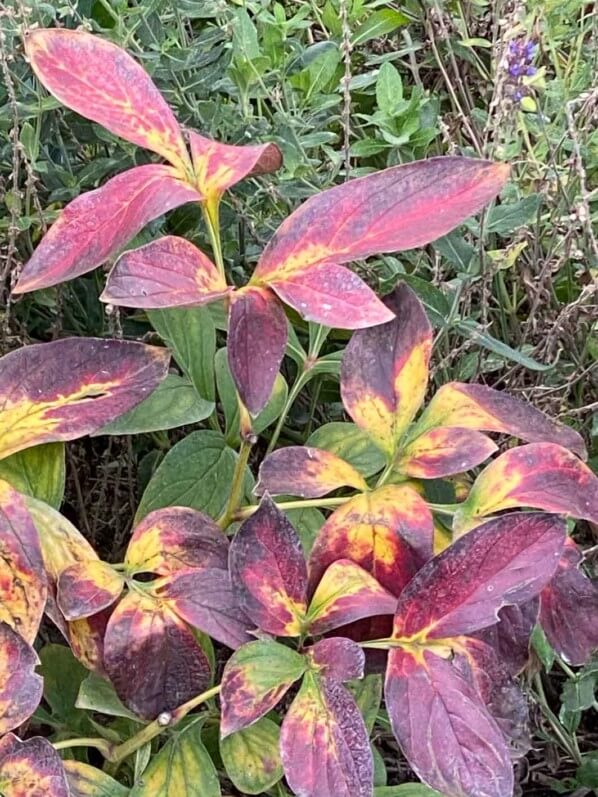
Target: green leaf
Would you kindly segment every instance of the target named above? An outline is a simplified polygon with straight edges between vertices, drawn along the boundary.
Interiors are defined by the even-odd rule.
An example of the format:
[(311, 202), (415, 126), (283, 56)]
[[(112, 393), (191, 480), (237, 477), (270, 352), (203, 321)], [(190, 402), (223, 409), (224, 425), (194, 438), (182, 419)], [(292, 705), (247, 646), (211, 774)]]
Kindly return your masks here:
[(224, 437), (217, 431), (198, 431), (190, 434), (172, 448), (167, 454), (151, 478), (143, 494), (135, 519), (136, 524), (150, 512), (159, 508), (171, 506), (187, 506), (204, 512), (214, 518), (220, 516), (226, 505), (234, 473), (237, 455), (226, 443)]
[(201, 734), (201, 719), (181, 731), (176, 732), (152, 760), (140, 780), (130, 792), (130, 797), (184, 797), (220, 797), (221, 792), (215, 767), (202, 741)]
[(72, 732), (90, 728), (87, 717), (77, 706), (77, 697), (80, 687), (88, 672), (84, 666), (75, 658), (69, 647), (58, 644), (48, 644), (43, 647), (39, 654), (41, 663), (40, 672), (44, 680), (44, 698), (50, 709), (52, 718), (58, 724), (67, 728)]
[(582, 755), (582, 762), (578, 768), (575, 776), (581, 785), (591, 789), (598, 788), (598, 754), (595, 751)]
[(471, 319), (464, 319), (459, 321), (455, 324), (456, 328), (466, 337), (476, 342), (483, 347), (509, 361), (515, 362), (524, 367), (534, 371), (543, 372), (550, 370), (554, 367), (552, 364), (543, 364), (522, 352), (511, 347), (487, 333), (481, 326)]
[(271, 720), (265, 717), (245, 729), (235, 732), (220, 741), (220, 753), (228, 776), (236, 788), (243, 794), (258, 795), (270, 788), (281, 779), (283, 772), (279, 749), (280, 728)]
[[(228, 444), (233, 447), (237, 446), (240, 439), (239, 416), (239, 408), (236, 390), (229, 368), (226, 348), (222, 348), (216, 353), (215, 362), (215, 370), (218, 393), (225, 417), (226, 433), (225, 437)], [(288, 397), (288, 386), (282, 375), (278, 373), (271, 396), (266, 406), (252, 421), (252, 427), (255, 434), (259, 434), (277, 419), (282, 411)]]
[(346, 422), (331, 422), (320, 427), (311, 434), (306, 444), (310, 446), (323, 449), (331, 452), (350, 463), (366, 477), (371, 476), (378, 472), (385, 466), (386, 462), (384, 455), (365, 433), (360, 430), (355, 424)]
[(65, 448), (64, 443), (58, 442), (38, 445), (18, 452), (0, 461), (0, 477), (20, 492), (38, 499), (57, 509), (60, 507), (64, 494), (65, 484)]
[(67, 777), (71, 797), (128, 797), (129, 789), (115, 780), (107, 774), (83, 762), (72, 760), (65, 760), (63, 764)]
[(297, 532), (301, 542), (306, 559), (310, 553), (318, 533), (325, 521), (325, 517), (317, 508), (311, 507), (298, 509), (286, 510), (285, 513), (288, 518)]
[(363, 44), (372, 39), (381, 37), (390, 34), (400, 27), (409, 23), (409, 17), (402, 13), (393, 9), (387, 8), (383, 8), (372, 12), (365, 21), (357, 30), (352, 40), (352, 45), (355, 47)]
[(382, 696), (382, 676), (376, 673), (372, 673), (359, 680), (353, 681), (347, 685), (362, 713), (369, 734), (371, 734), (380, 707)]
[(185, 425), (196, 423), (210, 416), (214, 409), (214, 403), (201, 398), (188, 378), (170, 374), (166, 378), (146, 400), (97, 432), (92, 436), (136, 434), (172, 429)]
[(171, 350), (178, 364), (194, 386), (200, 396), (207, 401), (215, 401), (214, 371), (213, 365), (216, 348), (216, 337), (215, 326), (209, 309), (204, 307), (197, 308), (176, 308), (160, 310), (148, 310), (147, 314), (151, 324)]
[(487, 219), (486, 228), (486, 233), (496, 233), (502, 235), (506, 235), (527, 224), (535, 218), (542, 201), (542, 196), (539, 194), (533, 194), (515, 203), (509, 204), (496, 205), (489, 210)]
[(556, 655), (540, 625), (536, 625), (531, 636), (531, 641), (533, 648), (543, 665), (544, 669), (548, 672), (551, 670), (555, 660)]
[(596, 690), (598, 679), (598, 663), (592, 662), (576, 673), (576, 677), (567, 681), (563, 687), (562, 698), (562, 702), (563, 708), (569, 711), (581, 711), (592, 707), (596, 698)]
[(394, 65), (389, 62), (385, 62), (381, 67), (379, 71), (376, 83), (376, 96), (378, 108), (383, 112), (391, 116), (398, 104), (403, 98), (403, 86), (400, 74)]
[(475, 251), (473, 246), (467, 242), (463, 236), (457, 231), (453, 231), (434, 242), (433, 247), (437, 251), (449, 262), (457, 267), (461, 271), (467, 271)]
[(95, 673), (90, 673), (80, 685), (75, 704), (77, 708), (100, 713), (110, 716), (122, 717), (139, 722), (139, 717), (125, 707), (117, 696), (111, 683)]

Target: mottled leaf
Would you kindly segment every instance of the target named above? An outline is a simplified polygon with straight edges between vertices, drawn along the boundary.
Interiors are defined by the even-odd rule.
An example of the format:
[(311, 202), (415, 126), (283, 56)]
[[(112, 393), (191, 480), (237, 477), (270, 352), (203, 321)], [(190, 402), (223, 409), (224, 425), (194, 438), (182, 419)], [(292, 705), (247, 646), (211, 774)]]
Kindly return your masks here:
[(123, 576), (112, 568), (109, 564), (99, 560), (91, 560), (69, 566), (59, 575), (57, 593), (57, 603), (66, 620), (76, 620), (94, 615), (112, 605), (119, 597), (124, 587), (125, 582)]
[(311, 600), (306, 620), (306, 624), (312, 634), (319, 635), (345, 624), (368, 617), (395, 613), (397, 598), (382, 587), (367, 571), (348, 559), (340, 559), (328, 567), (318, 585)]
[(184, 621), (231, 648), (235, 649), (253, 639), (249, 632), (256, 626), (243, 613), (234, 594), (228, 570), (212, 567), (178, 571), (173, 576), (156, 583), (154, 591), (158, 598), (168, 604)]
[(314, 543), (309, 562), (310, 588), (314, 589), (328, 566), (333, 562), (342, 558), (350, 559), (372, 574), (379, 583), (395, 595), (399, 595), (406, 584), (433, 552), (433, 520), (426, 503), (411, 487), (403, 485), (388, 485), (371, 492), (362, 494), (353, 498), (334, 512), (323, 525)]
[(23, 742), (11, 733), (0, 740), (0, 793), (5, 797), (71, 797), (61, 759), (48, 740), (41, 737), (34, 737)]
[(20, 493), (24, 493), (45, 502), (58, 509), (63, 499), (65, 486), (65, 447), (63, 443), (47, 443), (17, 452), (5, 458), (0, 461), (0, 479), (5, 480)]
[(247, 177), (276, 171), (282, 166), (282, 154), (276, 144), (269, 142), (264, 144), (246, 145), (231, 145), (217, 142), (190, 131), (189, 139), (193, 162), (196, 186), (205, 197), (217, 197), (233, 185)]
[(87, 338), (68, 338), (61, 340), (28, 346), (12, 352), (1, 359), (0, 394), (0, 458), (40, 443), (74, 439), (93, 432), (138, 404), (154, 390), (167, 373), (169, 356), (166, 350), (130, 341)]
[(128, 307), (157, 309), (181, 306), (196, 306), (209, 303), (225, 296), (229, 290), (224, 277), (208, 257), (189, 241), (177, 236), (164, 236), (139, 248), (127, 251), (119, 257), (109, 276), (101, 299), (106, 302)]
[[(18, 727), (32, 715), (41, 701), (43, 690), (42, 677), (35, 673), (35, 669), (39, 662), (38, 657), (33, 648), (26, 642), (6, 623), (0, 621), (0, 735)], [(0, 763), (0, 785), (2, 777), (2, 767)]]
[(571, 539), (567, 539), (566, 544), (554, 577), (541, 592), (540, 605), (540, 623), (551, 645), (561, 657), (574, 666), (586, 664), (591, 655), (598, 647), (598, 583), (590, 579), (580, 568), (582, 557), (581, 551)]
[(188, 202), (201, 200), (201, 195), (191, 186), (180, 180), (175, 170), (168, 166), (157, 164), (147, 164), (130, 169), (111, 178), (102, 187), (80, 194), (64, 208), (24, 267), (14, 292), (22, 293), (49, 287), (87, 273), (102, 264), (130, 241), (148, 223), (170, 210)]
[(296, 309), (304, 319), (332, 327), (348, 329), (359, 329), (387, 322), (393, 318), (393, 312), (380, 301), (376, 295), (361, 278), (345, 267), (331, 264), (313, 266), (279, 280), (268, 280), (268, 284), (285, 303)]
[(315, 674), (307, 673), (300, 689), (283, 721), (281, 732), (281, 753), (286, 779), (296, 797), (370, 797), (373, 789), (373, 765), (367, 731), (360, 711), (347, 689), (335, 680), (318, 678)]
[(287, 321), (282, 305), (268, 289), (247, 287), (232, 295), (228, 335), (228, 360), (231, 374), (243, 403), (253, 415), (259, 413), (269, 400), (285, 351), (287, 340)]
[(477, 691), (456, 669), (450, 662), (425, 649), (418, 657), (397, 647), (390, 651), (385, 687), (385, 697), (393, 731), (411, 767), (423, 782), (445, 794), (463, 797), (510, 797), (513, 793), (513, 775), (508, 749), (501, 730), (485, 708)]
[(88, 670), (102, 676), (107, 675), (104, 660), (104, 644), (107, 625), (111, 616), (112, 606), (94, 615), (66, 623), (66, 635), (74, 655)]
[(514, 507), (530, 507), (598, 522), (598, 477), (580, 460), (566, 449), (551, 443), (535, 443), (508, 450), (490, 463), (476, 479), (467, 500), (461, 507), (454, 521), (454, 528), (461, 532), (477, 523), (478, 519), (498, 511)]
[(528, 663), (530, 638), (538, 617), (539, 607), (539, 598), (538, 597), (520, 605), (509, 605), (501, 609), (498, 614), (499, 622), (476, 633), (476, 637), (490, 645), (495, 651), (499, 659), (513, 677), (521, 672)]
[(354, 334), (344, 353), (341, 374), (341, 393), (345, 408), (357, 425), (370, 435), (380, 448), (392, 456), (399, 440), (413, 419), (423, 400), (428, 382), (428, 367), (432, 344), (432, 329), (421, 304), (415, 294), (404, 282), (384, 300), (397, 316), (386, 324), (359, 331)]
[(105, 636), (104, 664), (119, 697), (126, 706), (145, 719), (155, 719), (161, 712), (171, 711), (206, 689), (211, 677), (209, 662), (190, 630), (170, 608), (135, 590), (122, 599), (109, 620)]
[(394, 167), (350, 181), (319, 193), (309, 199), (284, 221), (264, 251), (254, 277), (263, 281), (281, 280), (316, 265), (345, 263), (383, 252), (391, 252), (421, 246), (441, 237), (485, 205), (500, 191), (508, 176), (508, 166), (487, 161), (453, 157), (426, 160)]
[(125, 556), (128, 573), (148, 572), (166, 576), (185, 569), (202, 567), (226, 569), (228, 565), (228, 540), (214, 521), (206, 514), (187, 507), (172, 506), (150, 512), (134, 529)]
[(395, 469), (399, 472), (414, 478), (431, 479), (457, 474), (469, 470), (483, 462), (498, 450), (496, 444), (484, 434), (467, 428), (439, 428), (431, 428), (414, 439), (401, 449), (395, 462)]
[(439, 639), (472, 632), (497, 622), (499, 610), (506, 605), (526, 602), (535, 596), (550, 579), (555, 572), (565, 539), (565, 523), (561, 519), (539, 513), (513, 513), (485, 523), (458, 540), (424, 566), (410, 582), (400, 597), (395, 618), (394, 634), (396, 638), (417, 636), (429, 639)]
[(360, 679), (364, 677), (365, 657), (364, 652), (356, 643), (349, 639), (341, 637), (330, 637), (317, 642), (306, 651), (312, 667), (318, 670), (320, 676), (324, 678), (330, 678), (339, 682), (343, 682), (355, 679)]
[(47, 582), (38, 533), (23, 497), (6, 482), (0, 479), (0, 622), (8, 624), (26, 641), (32, 644), (36, 637), (43, 613), (47, 597)]
[(306, 669), (307, 663), (305, 658), (290, 648), (273, 641), (255, 641), (242, 646), (230, 657), (225, 666), (222, 677), (220, 698), (221, 702), (221, 723), (220, 730), (222, 738), (251, 725), (273, 708), (296, 680), (302, 676)]
[(239, 791), (245, 795), (262, 795), (282, 778), (283, 772), (279, 749), (280, 730), (277, 724), (265, 716), (255, 723), (220, 740), (220, 752), (227, 775)]
[(220, 797), (221, 792), (215, 767), (202, 741), (201, 734), (201, 722), (196, 722), (173, 735), (170, 739), (154, 757), (140, 779), (130, 792), (130, 797), (194, 797)]
[(74, 760), (65, 760), (63, 764), (70, 791), (70, 797), (128, 797), (129, 789), (104, 772), (83, 762)]
[(512, 435), (528, 442), (551, 442), (569, 449), (584, 459), (586, 455), (586, 449), (582, 438), (576, 431), (565, 425), (558, 423), (526, 402), (501, 391), (479, 384), (465, 384), (457, 382), (452, 382), (442, 386), (433, 397), (423, 414), (418, 424), (418, 430), (426, 430), (432, 427), (458, 427), (484, 431), (492, 431)]
[(369, 436), (355, 425), (347, 422), (331, 422), (320, 427), (311, 434), (307, 441), (307, 445), (326, 450), (338, 456), (350, 464), (366, 477), (371, 476), (382, 470), (385, 464), (385, 457), (375, 444), (370, 440)]
[(360, 490), (367, 490), (367, 483), (355, 468), (339, 457), (325, 450), (304, 446), (291, 446), (275, 451), (265, 458), (260, 466), (258, 483), (255, 490), (257, 494), (269, 493), (275, 495), (292, 495), (308, 498), (320, 497), (343, 486), (350, 486)]
[(307, 569), (299, 537), (291, 524), (270, 498), (266, 496), (262, 500), (257, 511), (241, 525), (230, 546), (229, 564), (232, 581), (239, 605), (257, 626), (268, 633), (284, 636), (296, 636), (301, 634), (306, 607)]
[(184, 171), (191, 165), (181, 130), (171, 110), (146, 72), (126, 51), (109, 41), (81, 30), (76, 31), (56, 28), (27, 31), (25, 35), (25, 51), (35, 73), (43, 85), (66, 106), (105, 127), (116, 135), (157, 153)]

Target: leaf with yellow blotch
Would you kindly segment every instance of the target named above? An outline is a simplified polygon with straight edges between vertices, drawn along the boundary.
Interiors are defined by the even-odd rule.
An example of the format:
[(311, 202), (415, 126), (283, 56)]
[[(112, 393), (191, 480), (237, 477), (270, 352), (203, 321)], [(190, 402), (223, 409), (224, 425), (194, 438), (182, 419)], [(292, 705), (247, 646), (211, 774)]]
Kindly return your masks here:
[[(35, 669), (39, 662), (38, 656), (32, 647), (7, 624), (0, 621), (0, 735), (18, 727), (32, 715), (41, 701), (43, 690), (43, 681), (40, 675), (35, 673)], [(2, 777), (0, 764), (0, 785)]]
[(253, 280), (264, 282), (282, 281), (318, 265), (337, 265), (385, 252), (392, 252), (421, 246), (442, 236), (479, 210), (496, 196), (507, 180), (509, 167), (505, 164), (459, 157), (441, 157), (393, 167), (346, 182), (311, 197), (284, 221), (274, 235), (259, 261)]
[(43, 613), (47, 597), (47, 582), (38, 533), (23, 497), (6, 482), (0, 479), (0, 622), (7, 623), (26, 641), (32, 645), (36, 637)]
[(94, 615), (110, 606), (118, 599), (125, 585), (124, 577), (105, 562), (98, 560), (91, 560), (72, 565), (62, 571), (59, 577), (57, 592), (57, 603), (65, 619), (69, 621), (77, 620)]
[(193, 131), (189, 131), (189, 140), (193, 161), (194, 181), (202, 195), (209, 198), (217, 197), (233, 185), (250, 176), (274, 172), (282, 166), (282, 153), (276, 144), (269, 142), (264, 144), (230, 145), (211, 140)]
[(137, 405), (152, 392), (167, 375), (170, 354), (166, 350), (131, 341), (88, 338), (68, 338), (51, 342), (27, 346), (5, 355), (0, 361), (0, 458), (37, 444), (51, 441), (72, 440), (95, 431)]
[(341, 626), (366, 617), (394, 614), (397, 602), (396, 597), (382, 587), (367, 571), (348, 559), (340, 559), (329, 566), (323, 575), (312, 597), (304, 623), (312, 635), (321, 635)]
[(555, 421), (526, 402), (501, 391), (479, 384), (468, 384), (452, 382), (444, 385), (438, 390), (431, 400), (418, 423), (415, 432), (420, 432), (436, 427), (456, 427), (484, 431), (492, 431), (510, 435), (529, 442), (549, 442), (561, 445), (585, 459), (587, 454), (581, 435), (571, 428)]
[(433, 519), (425, 501), (414, 489), (406, 485), (386, 485), (371, 492), (354, 497), (335, 511), (322, 526), (313, 546), (309, 561), (310, 591), (314, 589), (328, 566), (333, 562), (342, 558), (349, 559), (368, 571), (382, 586), (397, 596), (419, 569), (433, 555)]
[(274, 641), (255, 641), (242, 646), (230, 658), (225, 665), (222, 677), (220, 698), (221, 702), (221, 719), (220, 732), (222, 738), (251, 725), (274, 708), (293, 683), (301, 677), (307, 668), (307, 661), (304, 657), (292, 649)]
[(466, 501), (461, 505), (458, 513), (454, 518), (454, 529), (461, 533), (474, 526), (485, 516), (511, 507), (530, 507), (583, 519), (598, 523), (598, 477), (580, 460), (566, 449), (558, 445), (550, 443), (534, 443), (508, 450), (491, 462), (478, 476)]
[(119, 257), (109, 275), (101, 300), (121, 306), (151, 309), (169, 308), (183, 306), (200, 306), (220, 299), (233, 289), (227, 287), (225, 279), (207, 256), (189, 241), (177, 236), (164, 236), (141, 247), (127, 251)]
[(105, 127), (116, 135), (159, 154), (183, 172), (190, 171), (190, 161), (180, 127), (168, 105), (144, 69), (122, 48), (107, 40), (83, 31), (76, 31), (56, 28), (27, 31), (25, 35), (25, 51), (35, 73), (43, 85), (67, 107)]
[(307, 446), (289, 446), (273, 452), (264, 459), (259, 469), (259, 480), (254, 492), (259, 495), (267, 492), (272, 495), (292, 495), (304, 498), (313, 498), (325, 495), (343, 486), (350, 486), (359, 490), (367, 490), (367, 484), (361, 474), (350, 464), (336, 455), (324, 450)]
[(75, 656), (88, 670), (101, 676), (107, 677), (104, 661), (104, 643), (107, 625), (112, 612), (112, 606), (94, 615), (66, 623), (65, 635)]
[(464, 472), (479, 465), (497, 451), (498, 447), (489, 437), (473, 429), (435, 427), (419, 435), (400, 450), (395, 462), (395, 470), (412, 478), (429, 479), (439, 478)]
[(150, 222), (172, 209), (189, 202), (198, 202), (203, 198), (192, 186), (184, 182), (173, 168), (159, 164), (146, 164), (128, 170), (113, 177), (100, 187), (82, 194), (70, 202), (61, 212), (24, 267), (14, 291), (18, 294), (49, 287), (84, 274), (102, 264), (124, 246)]
[(268, 790), (282, 778), (283, 772), (279, 749), (280, 729), (276, 723), (267, 717), (263, 717), (252, 725), (236, 732), (220, 740), (220, 752), (227, 775), (242, 795), (261, 795)]
[(124, 704), (144, 719), (154, 720), (161, 712), (173, 710), (203, 691), (208, 687), (211, 677), (209, 661), (188, 627), (169, 606), (139, 591), (131, 591), (121, 600), (109, 619), (104, 640), (104, 665), (118, 695)]
[(0, 793), (5, 797), (77, 797), (70, 794), (65, 772), (59, 755), (48, 740), (41, 737), (33, 737), (23, 742), (11, 733), (0, 740)]
[(188, 507), (173, 506), (151, 511), (134, 529), (125, 556), (125, 563), (129, 574), (146, 572), (166, 576), (188, 568), (213, 568), (226, 569), (228, 565), (228, 540), (217, 525), (208, 515)]
[(296, 636), (301, 633), (306, 609), (307, 569), (300, 540), (294, 528), (284, 514), (269, 497), (265, 496), (256, 512), (241, 525), (230, 546), (229, 563), (231, 578), (239, 605), (250, 619), (262, 630), (280, 636)]
[(63, 765), (66, 774), (70, 792), (70, 797), (128, 797), (130, 790), (106, 773), (84, 762), (73, 760), (64, 760)]
[(283, 719), (281, 731), (281, 752), (284, 770), (287, 781), (294, 794), (304, 797), (371, 797), (373, 789), (373, 764), (368, 735), (361, 713), (352, 696), (342, 684), (333, 679), (321, 678), (316, 673), (308, 672), (305, 676), (301, 688)]
[(344, 353), (341, 372), (341, 393), (344, 406), (355, 423), (373, 439), (376, 444), (390, 456), (394, 455), (399, 442), (423, 401), (428, 381), (428, 370), (432, 344), (432, 329), (422, 305), (413, 290), (403, 282), (384, 301), (395, 314), (395, 319), (385, 324), (355, 332)]

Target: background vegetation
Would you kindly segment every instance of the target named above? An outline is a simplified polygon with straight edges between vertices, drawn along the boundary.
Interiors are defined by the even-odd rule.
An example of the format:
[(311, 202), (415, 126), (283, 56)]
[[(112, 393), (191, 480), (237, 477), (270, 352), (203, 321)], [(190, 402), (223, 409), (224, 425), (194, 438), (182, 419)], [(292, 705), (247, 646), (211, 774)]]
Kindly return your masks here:
[[(223, 199), (224, 256), (241, 284), (276, 226), (302, 199), (341, 180), (401, 162), (450, 152), (508, 160), (514, 176), (499, 205), (425, 250), (370, 261), (356, 268), (382, 294), (403, 274), (424, 301), (436, 328), (434, 363), (437, 381), (477, 380), (528, 398), (538, 407), (578, 428), (589, 442), (593, 467), (598, 466), (598, 245), (595, 230), (598, 166), (598, 90), (591, 85), (598, 65), (598, 16), (593, 4), (578, 0), (381, 2), (377, 0), (305, 0), (229, 2), (218, 0), (84, 0), (76, 3), (8, 2), (1, 12), (0, 161), (0, 282), (4, 299), (0, 317), (0, 354), (34, 340), (49, 340), (65, 334), (138, 337), (151, 341), (157, 333), (174, 347), (179, 365), (207, 400), (220, 396), (219, 421), (231, 442), (237, 434), (223, 386), (228, 377), (220, 349), (223, 319), (207, 308), (191, 323), (182, 311), (145, 314), (106, 312), (97, 299), (105, 276), (97, 271), (62, 286), (11, 300), (10, 285), (63, 204), (150, 156), (62, 107), (38, 85), (23, 57), (20, 35), (25, 26), (80, 25), (114, 40), (140, 59), (184, 124), (230, 144), (274, 139), (284, 152), (284, 169), (273, 179), (242, 183)], [(121, 557), (141, 494), (162, 460), (191, 427), (130, 437), (117, 435), (84, 440), (68, 447), (65, 512), (109, 561)], [(585, 793), (598, 784), (598, 756), (579, 767), (579, 753), (597, 748), (595, 683), (598, 667), (590, 665), (577, 675), (555, 668), (548, 678), (529, 678), (543, 744), (518, 767), (524, 794)], [(296, 394), (282, 438), (303, 443), (317, 424), (342, 419), (335, 354), (343, 332), (325, 342), (330, 364)], [(191, 449), (177, 467), (193, 465), (192, 488), (200, 509), (219, 499), (213, 488), (230, 467), (225, 450), (193, 461)], [(152, 224), (147, 238), (159, 231), (184, 235), (209, 252), (198, 209), (187, 206)], [(403, 778), (391, 734), (381, 740), (391, 783)], [(516, 75), (516, 42), (535, 43), (529, 53), (535, 74)], [(185, 371), (186, 350), (205, 352), (201, 374)], [(289, 359), (284, 377), (292, 389), (297, 376)], [(593, 547), (597, 530), (585, 525), (586, 543)], [(539, 640), (538, 656), (551, 657)]]

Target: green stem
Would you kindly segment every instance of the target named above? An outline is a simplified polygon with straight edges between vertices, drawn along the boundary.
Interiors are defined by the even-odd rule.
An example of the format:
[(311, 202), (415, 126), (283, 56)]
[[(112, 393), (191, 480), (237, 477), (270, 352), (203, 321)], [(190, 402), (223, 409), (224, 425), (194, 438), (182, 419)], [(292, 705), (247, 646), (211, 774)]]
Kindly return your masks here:
[[(344, 496), (346, 497), (322, 498), (290, 501), (276, 502), (277, 506), (282, 510), (299, 509), (312, 507), (321, 508), (331, 508), (343, 505), (355, 496)], [(242, 507), (235, 512), (232, 519), (236, 521), (246, 519), (255, 513), (258, 509), (257, 505)]]
[(53, 746), (56, 751), (80, 747), (93, 747), (100, 751), (105, 758), (109, 758), (114, 748), (112, 743), (104, 739), (98, 738), (90, 738), (82, 737), (54, 742)]
[(536, 688), (536, 695), (539, 707), (551, 726), (558, 740), (563, 748), (572, 758), (578, 766), (581, 764), (581, 756), (576, 744), (568, 735), (555, 714), (553, 713), (548, 704), (540, 675), (534, 676), (534, 684)]
[(295, 400), (305, 385), (309, 380), (309, 372), (304, 370), (299, 373), (288, 395), (286, 402), (280, 415), (266, 451), (266, 456), (272, 452), (278, 440), (288, 414)]
[(215, 261), (222, 278), (226, 281), (226, 277), (221, 243), (219, 217), (220, 197), (218, 194), (216, 197), (212, 197), (201, 203), (202, 212), (208, 229), (211, 244)]
[(239, 452), (234, 472), (230, 496), (225, 510), (219, 519), (218, 524), (221, 529), (225, 530), (236, 516), (235, 514), (240, 502), (245, 479), (245, 471), (248, 464), (252, 443), (250, 440), (243, 440)]

